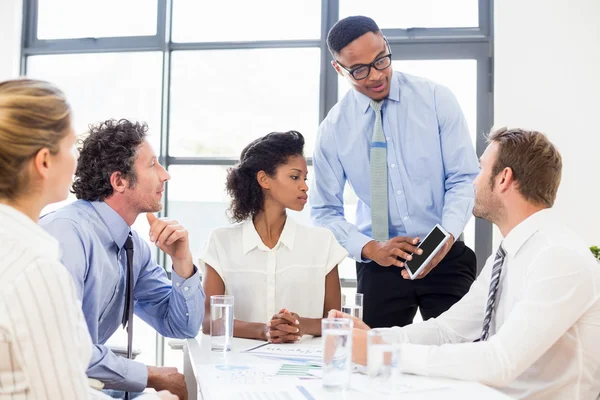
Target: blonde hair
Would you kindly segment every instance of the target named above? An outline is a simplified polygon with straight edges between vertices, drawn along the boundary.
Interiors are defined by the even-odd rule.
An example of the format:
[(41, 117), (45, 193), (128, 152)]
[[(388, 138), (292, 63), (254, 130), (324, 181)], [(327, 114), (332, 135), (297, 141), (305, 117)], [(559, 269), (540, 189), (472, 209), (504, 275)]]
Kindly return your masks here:
[(51, 154), (57, 154), (59, 150), (59, 143), (68, 134), (71, 123), (71, 109), (63, 93), (53, 85), (47, 82), (29, 79), (18, 79), (0, 82), (0, 198), (14, 200), (25, 191), (29, 178), (26, 167), (27, 162), (42, 149), (47, 148)]

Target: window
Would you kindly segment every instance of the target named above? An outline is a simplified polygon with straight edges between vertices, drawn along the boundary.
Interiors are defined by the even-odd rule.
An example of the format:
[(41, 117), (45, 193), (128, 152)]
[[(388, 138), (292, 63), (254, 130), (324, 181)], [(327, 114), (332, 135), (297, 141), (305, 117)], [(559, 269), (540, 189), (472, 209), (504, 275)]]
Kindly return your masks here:
[(173, 54), (172, 63), (170, 153), (174, 156), (217, 156), (238, 157), (242, 149), (253, 140), (270, 132), (296, 130), (306, 135), (306, 154), (311, 154), (314, 147), (315, 133), (319, 120), (319, 86), (320, 51), (316, 48), (221, 50), (178, 52)]
[(270, 0), (262, 0), (258, 2), (243, 0), (234, 0), (207, 3), (195, 0), (174, 0), (173, 7), (173, 42), (214, 42), (314, 39), (320, 39), (321, 11), (321, 0), (292, 1)]
[(157, 0), (130, 0), (126, 1), (114, 0), (91, 1), (87, 0), (39, 0), (37, 34), (37, 39), (62, 39), (137, 36), (155, 35), (157, 28)]
[[(129, 118), (149, 123), (151, 143), (172, 175), (165, 199), (165, 215), (179, 221), (189, 230), (193, 255), (196, 261), (211, 230), (228, 223), (226, 212), (229, 202), (225, 189), (226, 170), (236, 162), (243, 147), (255, 138), (272, 131), (299, 130), (306, 138), (306, 153), (310, 165), (319, 123), (350, 86), (333, 71), (325, 39), (328, 31), (339, 18), (362, 13), (375, 19), (388, 39), (393, 53), (393, 67), (397, 70), (431, 79), (449, 87), (460, 102), (479, 153), (486, 147), (482, 134), (492, 126), (491, 102), (491, 0), (363, 0), (249, 1), (204, 2), (193, 0), (137, 0), (121, 1), (39, 0), (25, 2), (25, 20), (22, 73), (54, 82), (65, 91), (72, 104), (77, 132), (84, 132), (89, 124), (112, 118)], [(136, 346), (143, 350), (141, 361), (162, 365), (165, 355), (162, 338), (141, 321), (136, 321)], [(492, 227), (484, 221), (472, 221), (465, 233), (467, 243), (475, 248), (481, 266), (491, 251)], [(356, 277), (354, 260), (348, 259), (340, 267), (344, 294), (355, 291)], [(346, 219), (353, 222), (357, 200), (349, 186), (344, 194)], [(310, 191), (309, 203), (302, 213), (290, 213), (301, 222), (309, 223)], [(147, 235), (147, 222), (141, 217), (135, 225), (140, 233)], [(157, 252), (157, 259), (170, 267), (164, 254)], [(169, 363), (178, 357), (167, 353)], [(123, 339), (122, 331), (115, 338), (116, 342)], [(309, 184), (314, 176), (310, 167)]]
[(140, 52), (134, 53), (69, 54), (57, 55), (42, 55), (29, 57), (27, 74), (32, 77), (53, 82), (64, 91), (73, 109), (75, 132), (80, 134), (86, 131), (89, 124), (95, 124), (110, 118), (125, 118), (148, 122), (149, 127), (150, 141), (157, 153), (160, 149), (161, 84), (162, 66), (162, 55), (157, 52)]
[(353, 15), (368, 15), (376, 21), (380, 29), (436, 28), (456, 27), (478, 27), (478, 0), (379, 0), (371, 1), (366, 9), (364, 0), (340, 0), (340, 19)]

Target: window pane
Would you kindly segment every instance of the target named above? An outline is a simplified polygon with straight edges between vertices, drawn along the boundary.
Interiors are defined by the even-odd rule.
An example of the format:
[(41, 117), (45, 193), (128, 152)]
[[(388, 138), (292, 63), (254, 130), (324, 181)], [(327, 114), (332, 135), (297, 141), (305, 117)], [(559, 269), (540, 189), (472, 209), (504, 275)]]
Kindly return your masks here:
[[(475, 146), (477, 134), (476, 128), (477, 124), (477, 60), (393, 60), (393, 66), (394, 70), (430, 79), (449, 88), (455, 95), (461, 107), (467, 121), (473, 145)], [(474, 226), (474, 218), (471, 218), (465, 229), (465, 242), (470, 248), (474, 249), (474, 239), (475, 235)], [(342, 98), (350, 88), (350, 84), (345, 77), (338, 77), (338, 97)]]
[(174, 165), (169, 168), (171, 179), (168, 183), (168, 217), (177, 220), (188, 230), (191, 250), (194, 262), (198, 262), (199, 257), (211, 232), (215, 229), (229, 224), (226, 212), (229, 205), (225, 186), (226, 172), (229, 166), (180, 166)]
[(47, 39), (90, 38), (129, 36), (152, 36), (156, 34), (157, 16), (157, 0), (104, 0), (100, 1), (84, 0), (39, 0), (38, 19), (38, 39)]
[(173, 33), (172, 37), (174, 42), (209, 42), (275, 40), (320, 39), (321, 9), (321, 0), (288, 1), (274, 0), (263, 0), (259, 2), (255, 2), (244, 0), (233, 0), (218, 2), (210, 2), (208, 8), (206, 2), (195, 0), (174, 0), (173, 7)]
[(318, 48), (290, 49), (271, 49), (225, 50), (190, 52), (174, 52), (172, 62), (172, 70), (170, 134), (170, 156), (238, 156), (245, 145), (254, 139), (273, 131), (297, 130), (306, 137), (305, 154), (312, 154), (318, 125), (319, 103), (320, 52)]
[(52, 82), (64, 91), (72, 106), (76, 133), (80, 134), (86, 131), (89, 123), (96, 123), (112, 118), (123, 118), (148, 122), (149, 128), (149, 140), (157, 153), (159, 151), (160, 137), (160, 128), (162, 57), (161, 53), (140, 53), (116, 53), (35, 56), (28, 58), (28, 76)]
[(443, 27), (478, 27), (478, 0), (378, 0), (368, 3), (363, 0), (340, 0), (340, 19), (353, 15), (365, 15), (373, 18), (381, 29), (404, 29), (416, 27), (422, 28)]

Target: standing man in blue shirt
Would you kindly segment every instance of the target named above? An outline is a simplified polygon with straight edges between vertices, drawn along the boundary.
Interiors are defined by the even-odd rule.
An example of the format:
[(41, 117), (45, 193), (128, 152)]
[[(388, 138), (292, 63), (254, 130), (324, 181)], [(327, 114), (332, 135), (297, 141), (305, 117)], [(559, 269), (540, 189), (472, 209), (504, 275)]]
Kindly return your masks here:
[[(474, 200), (473, 181), (478, 172), (478, 164), (465, 119), (455, 97), (447, 88), (425, 79), (392, 71), (390, 47), (374, 20), (363, 16), (354, 16), (338, 21), (328, 34), (327, 43), (334, 60), (332, 64), (338, 74), (347, 78), (353, 88), (331, 110), (320, 126), (314, 157), (315, 183), (311, 214), (314, 224), (328, 227), (357, 262), (358, 292), (364, 294), (364, 322), (373, 327), (403, 326), (411, 323), (419, 307), (424, 320), (440, 315), (466, 294), (476, 276), (476, 255), (459, 238), (471, 216)], [(415, 245), (438, 223), (452, 235), (449, 241), (416, 280), (410, 280), (403, 263), (416, 249)], [(359, 198), (355, 226), (344, 218), (343, 190), (347, 180)]]
[[(184, 377), (174, 368), (148, 366), (117, 355), (104, 345), (111, 335), (123, 324), (132, 324), (132, 315), (126, 307), (134, 302), (135, 313), (163, 336), (190, 339), (198, 334), (203, 318), (205, 296), (201, 287), (198, 270), (193, 264), (187, 232), (177, 221), (156, 218), (152, 213), (162, 210), (161, 200), (166, 180), (171, 176), (159, 163), (146, 137), (148, 128), (146, 124), (121, 120), (109, 120), (91, 129), (81, 148), (73, 188), (78, 200), (42, 218), (39, 223), (61, 243), (62, 261), (74, 279), (78, 296), (82, 302), (83, 312), (95, 347), (87, 376), (102, 381), (107, 389), (131, 392), (140, 392), (149, 387), (159, 390), (167, 389), (182, 399), (188, 398)], [(150, 247), (131, 227), (140, 213), (146, 213), (150, 226), (150, 240), (171, 257), (173, 266), (172, 283), (168, 278), (163, 268), (152, 259)], [(128, 304), (128, 289), (133, 293), (133, 300)], [(131, 272), (133, 280), (126, 279)], [(133, 245), (133, 254), (128, 250)]]

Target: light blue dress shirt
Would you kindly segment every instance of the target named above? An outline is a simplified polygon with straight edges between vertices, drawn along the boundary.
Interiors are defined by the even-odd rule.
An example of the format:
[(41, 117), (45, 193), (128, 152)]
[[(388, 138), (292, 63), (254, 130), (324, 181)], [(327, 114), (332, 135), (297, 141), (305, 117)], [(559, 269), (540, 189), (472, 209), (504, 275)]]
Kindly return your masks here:
[[(473, 181), (478, 173), (478, 162), (465, 119), (456, 99), (449, 89), (426, 79), (396, 72), (391, 75), (390, 92), (383, 106), (383, 128), (387, 143), (389, 214), (389, 238), (405, 235), (423, 238), (437, 222), (456, 238), (461, 234), (472, 214), (474, 199)], [(364, 261), (361, 257), (362, 249), (371, 239), (370, 180), (369, 154), (376, 115), (369, 105), (371, 99), (355, 90), (351, 90), (331, 110), (320, 126), (313, 160), (315, 177), (313, 186), (311, 217), (316, 225), (328, 227), (355, 260)], [(345, 219), (343, 204), (343, 191), (347, 180), (358, 198), (355, 226)]]
[[(91, 202), (79, 200), (43, 217), (39, 224), (61, 243), (61, 260), (74, 279), (78, 296), (82, 301), (83, 312), (94, 344), (93, 353), (87, 375), (105, 382), (105, 388), (136, 392), (142, 392), (147, 384), (147, 368), (144, 364), (116, 355), (103, 345), (120, 326), (124, 310), (127, 264), (126, 251), (122, 248), (131, 229), (118, 213), (104, 202)], [(171, 283), (162, 267), (153, 262), (150, 246), (132, 229), (134, 249), (134, 313), (164, 336), (179, 338), (189, 338), (197, 336), (203, 319), (205, 296), (200, 283), (199, 273), (196, 268), (194, 275), (185, 281), (173, 271)]]

